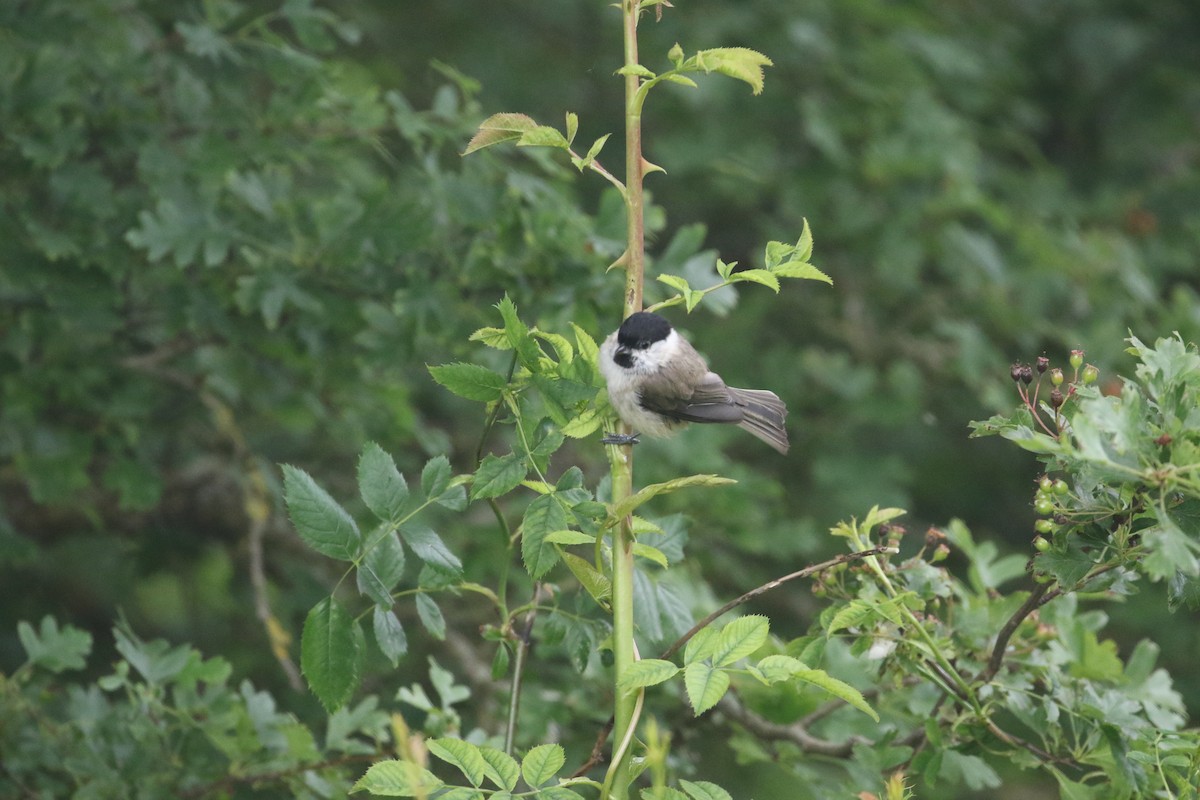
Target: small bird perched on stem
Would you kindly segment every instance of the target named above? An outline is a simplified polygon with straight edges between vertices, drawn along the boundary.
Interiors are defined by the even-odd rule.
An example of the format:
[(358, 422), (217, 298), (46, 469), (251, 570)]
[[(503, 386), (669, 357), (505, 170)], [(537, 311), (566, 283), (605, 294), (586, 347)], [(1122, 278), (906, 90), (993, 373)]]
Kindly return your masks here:
[(601, 442), (620, 445), (636, 443), (638, 433), (653, 437), (669, 436), (688, 422), (737, 425), (785, 455), (790, 447), (784, 425), (788, 409), (776, 394), (765, 390), (741, 389), (727, 386), (720, 376), (710, 370), (702, 357), (662, 316), (649, 312), (637, 312), (628, 317), (617, 330), (606, 338), (600, 349), (600, 369), (607, 383), (610, 401), (622, 421), (636, 430), (633, 436), (609, 434)]

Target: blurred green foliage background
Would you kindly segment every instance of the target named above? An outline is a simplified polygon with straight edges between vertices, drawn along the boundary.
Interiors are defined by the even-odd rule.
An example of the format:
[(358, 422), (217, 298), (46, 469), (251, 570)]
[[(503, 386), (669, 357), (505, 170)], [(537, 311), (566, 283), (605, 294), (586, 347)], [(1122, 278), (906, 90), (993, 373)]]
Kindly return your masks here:
[[(253, 613), (247, 537), (262, 476), (273, 505), (264, 542), (271, 608), (291, 633), (332, 577), (294, 538), (279, 507), (276, 463), (293, 462), (351, 497), (353, 462), (364, 441), (375, 439), (409, 471), (444, 449), (461, 469), (471, 468), (482, 419), (431, 383), (424, 364), (492, 357), (466, 340), (507, 291), (527, 321), (558, 331), (574, 320), (599, 338), (619, 322), (620, 277), (603, 271), (622, 251), (622, 209), (605, 184), (537, 152), (497, 149), (462, 160), (458, 154), (484, 115), (516, 110), (550, 125), (577, 111), (582, 142), (614, 132), (601, 162), (621, 169), (618, 14), (602, 2), (277, 3), (11, 0), (0, 6), (0, 668), (21, 663), (16, 622), (49, 613), (92, 630), (111, 654), (110, 625), (120, 610), (141, 634), (191, 642), (311, 714), (311, 700), (291, 693)], [(1189, 0), (970, 1), (682, 0), (659, 21), (643, 24), (642, 60), (661, 67), (669, 47), (751, 46), (775, 60), (760, 98), (733, 80), (657, 92), (645, 116), (647, 157), (667, 171), (649, 178), (654, 269), (701, 275), (717, 256), (755, 267), (767, 239), (795, 239), (807, 217), (817, 240), (814, 262), (836, 281), (772, 293), (754, 286), (675, 321), (733, 385), (770, 387), (789, 403), (794, 447), (786, 461), (747, 437), (704, 429), (639, 448), (639, 482), (710, 470), (740, 479), (737, 489), (681, 495), (662, 504), (691, 518), (692, 576), (726, 598), (834, 550), (824, 531), (875, 503), (908, 508), (913, 531), (961, 517), (980, 539), (1023, 554), (1031, 537), (1034, 460), (998, 440), (968, 441), (966, 423), (1014, 405), (1008, 363), (1082, 348), (1110, 382), (1129, 366), (1123, 338), (1200, 333), (1200, 6)], [(1108, 609), (1131, 644), (1152, 630), (1194, 717), (1200, 710), (1196, 619), (1152, 597)], [(442, 530), (480, 583), (497, 573), (485, 509)], [(806, 591), (794, 589), (760, 601), (781, 630), (803, 631), (816, 608)], [(478, 620), (465, 599), (450, 615), (451, 641), (475, 643)], [(565, 452), (595, 481), (606, 468), (594, 437)], [(434, 644), (439, 659), (488, 664), (491, 654)]]

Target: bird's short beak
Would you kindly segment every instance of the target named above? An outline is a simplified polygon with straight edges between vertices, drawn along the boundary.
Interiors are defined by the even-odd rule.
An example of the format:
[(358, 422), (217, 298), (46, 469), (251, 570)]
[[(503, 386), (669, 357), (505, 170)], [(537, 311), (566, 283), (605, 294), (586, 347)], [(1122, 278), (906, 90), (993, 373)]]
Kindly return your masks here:
[(624, 368), (631, 368), (633, 364), (632, 354), (630, 349), (624, 346), (619, 345), (616, 349), (613, 358), (614, 362)]

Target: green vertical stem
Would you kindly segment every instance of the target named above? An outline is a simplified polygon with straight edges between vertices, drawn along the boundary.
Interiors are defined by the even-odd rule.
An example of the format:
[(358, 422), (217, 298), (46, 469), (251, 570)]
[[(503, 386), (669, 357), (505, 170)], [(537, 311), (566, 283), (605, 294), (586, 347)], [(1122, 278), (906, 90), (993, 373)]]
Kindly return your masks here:
[[(642, 156), (640, 104), (635, 100), (641, 81), (635, 74), (625, 74), (626, 113), (625, 150), (626, 159), (627, 246), (625, 255), (626, 281), (624, 300), (624, 317), (641, 310), (644, 262), (644, 227), (643, 182), (644, 168)], [(614, 683), (636, 659), (633, 614), (633, 590), (634, 564), (631, 520), (627, 517), (617, 526), (613, 551), (612, 577), (614, 674)], [(629, 740), (630, 727), (636, 725), (637, 693), (618, 690), (615, 695), (613, 738), (613, 761), (606, 784), (612, 788), (608, 797), (614, 800), (627, 800), (629, 795), (631, 748), (620, 746)], [(633, 465), (632, 446), (610, 448), (613, 503), (618, 504), (631, 495)], [(625, 66), (632, 67), (638, 63), (637, 40), (638, 0), (622, 0)], [(623, 433), (631, 433), (628, 425), (622, 425)]]

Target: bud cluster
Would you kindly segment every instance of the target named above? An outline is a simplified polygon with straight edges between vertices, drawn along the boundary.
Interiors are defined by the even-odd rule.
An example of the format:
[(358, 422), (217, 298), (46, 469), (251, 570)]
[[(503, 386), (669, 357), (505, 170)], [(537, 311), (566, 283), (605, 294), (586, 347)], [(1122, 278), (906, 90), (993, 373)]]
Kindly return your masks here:
[[(1039, 517), (1034, 526), (1038, 534), (1050, 534), (1057, 530), (1063, 519), (1064, 504), (1070, 492), (1070, 486), (1062, 479), (1054, 479), (1047, 475), (1043, 475), (1038, 482), (1033, 504), (1035, 510)], [(1050, 542), (1039, 535), (1034, 541), (1035, 548), (1043, 552), (1049, 548)]]
[[(1022, 400), (1042, 429), (1049, 435), (1056, 437), (1062, 433), (1064, 422), (1060, 411), (1076, 393), (1078, 387), (1094, 384), (1100, 375), (1098, 369), (1090, 364), (1084, 365), (1084, 351), (1076, 349), (1070, 351), (1068, 361), (1072, 374), (1069, 382), (1061, 368), (1051, 366), (1050, 359), (1044, 355), (1037, 357), (1033, 365), (1016, 361), (1010, 367), (1010, 376), (1015, 385)], [(1047, 375), (1051, 388), (1047, 404), (1050, 408), (1046, 415), (1053, 418), (1053, 429), (1043, 418), (1039, 398), (1042, 380)]]

